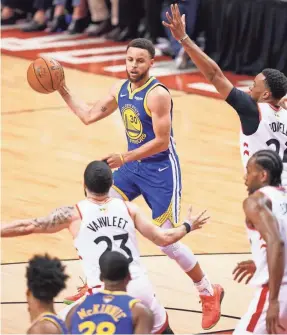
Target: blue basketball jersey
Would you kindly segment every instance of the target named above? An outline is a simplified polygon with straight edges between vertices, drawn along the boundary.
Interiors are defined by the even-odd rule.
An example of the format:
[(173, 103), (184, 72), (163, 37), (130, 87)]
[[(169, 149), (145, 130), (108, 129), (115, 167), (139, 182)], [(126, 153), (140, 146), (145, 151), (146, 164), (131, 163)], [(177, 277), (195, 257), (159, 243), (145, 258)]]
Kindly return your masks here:
[(61, 334), (69, 334), (68, 330), (63, 320), (61, 319), (56, 315), (52, 313), (43, 313), (37, 320), (38, 322), (46, 320), (51, 322), (57, 326), (61, 332)]
[[(128, 144), (128, 150), (131, 151), (152, 140), (156, 137), (153, 129), (151, 113), (147, 105), (147, 96), (150, 91), (157, 86), (162, 86), (166, 89), (168, 89), (155, 78), (151, 77), (144, 85), (131, 92), (131, 84), (129, 80), (125, 81), (122, 85), (118, 93), (117, 100), (126, 131), (126, 133)], [(167, 158), (170, 152), (170, 148), (165, 151), (142, 160), (159, 160)], [(172, 106), (171, 108), (171, 118), (172, 116)], [(172, 129), (171, 131), (171, 136), (173, 136)]]
[(83, 302), (76, 308), (71, 319), (71, 334), (133, 334), (133, 323), (131, 309), (138, 300), (131, 297), (125, 292), (119, 292), (104, 291), (87, 296)]

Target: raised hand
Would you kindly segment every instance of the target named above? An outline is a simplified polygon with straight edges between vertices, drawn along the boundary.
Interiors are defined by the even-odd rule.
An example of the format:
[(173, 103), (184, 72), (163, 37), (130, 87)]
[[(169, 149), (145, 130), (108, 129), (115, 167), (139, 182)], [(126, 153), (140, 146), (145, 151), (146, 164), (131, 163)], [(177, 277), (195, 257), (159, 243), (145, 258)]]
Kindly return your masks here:
[(206, 210), (205, 210), (199, 214), (194, 216), (193, 214), (192, 216), (192, 206), (190, 205), (188, 209), (186, 220), (187, 221), (190, 223), (191, 227), (191, 231), (199, 229), (201, 229), (203, 225), (207, 223), (207, 220), (211, 217), (207, 216), (203, 216), (206, 212)]
[(170, 9), (171, 7), (172, 18), (168, 12), (166, 12), (166, 17), (168, 22), (162, 21), (162, 23), (165, 27), (169, 28), (173, 36), (176, 40), (182, 40), (186, 35), (186, 31), (185, 14), (181, 15), (177, 4), (173, 5), (171, 5)]

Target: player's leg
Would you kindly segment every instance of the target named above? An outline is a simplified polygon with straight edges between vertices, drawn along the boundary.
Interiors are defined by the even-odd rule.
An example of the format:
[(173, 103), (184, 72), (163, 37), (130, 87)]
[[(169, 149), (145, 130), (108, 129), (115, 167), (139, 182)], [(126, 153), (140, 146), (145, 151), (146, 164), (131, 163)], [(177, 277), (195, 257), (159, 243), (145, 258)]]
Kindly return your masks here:
[[(169, 228), (178, 224), (179, 220), (181, 193), (181, 176), (178, 159), (176, 155), (170, 155), (170, 159), (167, 161), (149, 164), (142, 164), (141, 170), (142, 172), (142, 182), (140, 186), (141, 191), (146, 201), (152, 210), (154, 223), (164, 228)], [(182, 269), (193, 281), (199, 293), (203, 306), (203, 312), (202, 327), (205, 329), (210, 329), (217, 323), (220, 318), (221, 302), (223, 295), (223, 290), (221, 286), (217, 285), (212, 285), (207, 277), (202, 270), (194, 254), (187, 246), (180, 242), (160, 248), (168, 257), (176, 261)]]
[[(255, 293), (254, 297), (249, 306), (247, 312), (241, 319), (238, 323), (233, 334), (237, 335), (244, 334), (268, 334), (266, 326), (266, 320), (267, 312), (269, 304), (269, 290), (267, 284), (266, 286), (258, 288)], [(277, 334), (287, 334), (287, 285), (282, 285), (280, 289), (279, 295), (280, 315), (280, 324), (285, 330), (278, 328), (277, 330)]]
[(127, 287), (127, 293), (132, 296), (141, 300), (141, 302), (151, 310), (154, 316), (154, 325), (152, 331), (153, 334), (173, 334), (173, 333), (169, 326), (167, 313), (164, 307), (163, 307), (155, 296), (153, 286), (149, 280), (147, 275), (143, 275), (137, 278), (130, 281)]
[(136, 184), (134, 182), (133, 174), (135, 169), (137, 168), (137, 162), (132, 162), (124, 165), (114, 172), (113, 173), (113, 185), (111, 189), (110, 190), (109, 195), (112, 197), (119, 198), (127, 201), (131, 201), (138, 197), (140, 195), (140, 191)]

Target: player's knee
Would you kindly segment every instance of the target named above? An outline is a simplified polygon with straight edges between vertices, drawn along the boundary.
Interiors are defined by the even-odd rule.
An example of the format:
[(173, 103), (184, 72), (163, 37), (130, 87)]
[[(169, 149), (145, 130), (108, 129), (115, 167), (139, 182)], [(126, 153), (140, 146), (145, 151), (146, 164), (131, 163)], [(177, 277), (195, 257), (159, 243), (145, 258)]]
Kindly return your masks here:
[(116, 198), (123, 200), (124, 200), (121, 194), (116, 191), (113, 187), (111, 187), (109, 193), (109, 197)]
[(188, 272), (193, 269), (196, 264), (197, 264), (197, 260), (195, 256), (189, 248), (182, 243), (181, 242), (177, 242), (175, 243), (165, 247), (160, 247), (161, 250), (170, 258), (176, 261), (185, 272)]

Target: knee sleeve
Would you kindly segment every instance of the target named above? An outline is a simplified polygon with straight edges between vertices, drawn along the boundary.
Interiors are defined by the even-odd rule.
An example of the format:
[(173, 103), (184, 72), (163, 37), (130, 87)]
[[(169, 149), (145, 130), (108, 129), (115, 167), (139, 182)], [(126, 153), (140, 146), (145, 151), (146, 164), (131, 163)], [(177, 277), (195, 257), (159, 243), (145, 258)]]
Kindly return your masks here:
[(180, 242), (177, 242), (173, 244), (165, 247), (160, 247), (161, 250), (170, 258), (176, 261), (182, 269), (186, 272), (188, 272), (193, 269), (196, 264), (197, 264), (197, 260), (195, 256), (189, 248)]

